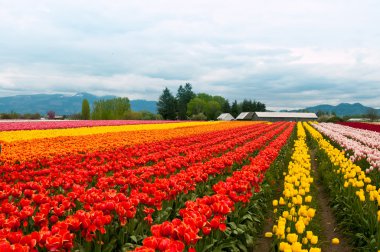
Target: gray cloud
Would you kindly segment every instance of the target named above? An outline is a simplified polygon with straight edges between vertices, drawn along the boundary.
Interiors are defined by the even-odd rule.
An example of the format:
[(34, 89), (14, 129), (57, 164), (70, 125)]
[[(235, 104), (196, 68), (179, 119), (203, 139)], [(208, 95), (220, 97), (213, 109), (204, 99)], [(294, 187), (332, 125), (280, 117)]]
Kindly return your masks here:
[(294, 0), (285, 2), (273, 1), (206, 1), (196, 0), (191, 2), (162, 0), (158, 1), (99, 1), (95, 3), (87, 0), (78, 1), (70, 0), (64, 2), (43, 0), (33, 3), (25, 0), (5, 1), (0, 0), (0, 88), (0, 96), (46, 92), (57, 92), (72, 93), (84, 91), (100, 94), (126, 95), (131, 98), (157, 99), (165, 85), (175, 92), (179, 85), (190, 81), (196, 91), (222, 95), (231, 100), (249, 98), (263, 101), (272, 108), (300, 108), (321, 103), (360, 102), (371, 106), (380, 107), (377, 97), (380, 92), (380, 38), (378, 31), (380, 1), (368, 0), (363, 2), (336, 0), (308, 1)]

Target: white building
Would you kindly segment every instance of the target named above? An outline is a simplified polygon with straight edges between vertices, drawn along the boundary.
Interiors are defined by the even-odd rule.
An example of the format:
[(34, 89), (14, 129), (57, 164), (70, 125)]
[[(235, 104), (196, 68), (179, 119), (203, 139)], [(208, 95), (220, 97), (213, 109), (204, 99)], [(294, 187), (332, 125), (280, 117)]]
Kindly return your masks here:
[(230, 113), (222, 113), (222, 114), (218, 116), (217, 120), (224, 121), (231, 121), (235, 119)]
[(310, 121), (317, 120), (318, 116), (314, 113), (291, 112), (255, 112), (253, 116), (253, 120), (258, 121), (306, 121)]
[(243, 112), (241, 113), (240, 113), (236, 119), (237, 120), (252, 120), (253, 118), (254, 112)]

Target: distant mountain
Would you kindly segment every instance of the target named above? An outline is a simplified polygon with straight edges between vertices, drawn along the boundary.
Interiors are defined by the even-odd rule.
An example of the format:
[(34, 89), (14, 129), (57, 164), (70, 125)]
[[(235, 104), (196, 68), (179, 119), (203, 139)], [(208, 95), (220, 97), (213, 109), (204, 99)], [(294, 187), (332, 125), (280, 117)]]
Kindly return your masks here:
[(157, 108), (156, 101), (150, 101), (144, 100), (138, 99), (140, 100), (132, 100), (130, 101), (131, 107), (133, 111), (148, 111), (153, 113), (157, 113)]
[[(311, 107), (308, 107), (303, 110), (296, 110), (299, 111), (305, 111), (318, 113), (316, 112), (320, 111), (332, 113), (333, 111), (338, 116), (343, 116), (362, 115), (368, 113), (368, 110), (373, 108), (365, 106), (359, 103), (350, 104), (348, 103), (342, 103), (336, 106), (324, 104)], [(377, 110), (380, 115), (380, 109), (377, 109)]]
[[(46, 114), (49, 110), (55, 111), (57, 115), (68, 115), (78, 113), (80, 113), (83, 99), (87, 99), (91, 107), (95, 100), (96, 101), (102, 99), (111, 99), (117, 96), (98, 96), (88, 93), (82, 92), (74, 95), (52, 94), (21, 95), (5, 97), (0, 97), (0, 113), (7, 113), (11, 112), (22, 113), (39, 113), (42, 115)], [(136, 100), (130, 100), (132, 111), (137, 111), (146, 110), (156, 114), (156, 101)]]

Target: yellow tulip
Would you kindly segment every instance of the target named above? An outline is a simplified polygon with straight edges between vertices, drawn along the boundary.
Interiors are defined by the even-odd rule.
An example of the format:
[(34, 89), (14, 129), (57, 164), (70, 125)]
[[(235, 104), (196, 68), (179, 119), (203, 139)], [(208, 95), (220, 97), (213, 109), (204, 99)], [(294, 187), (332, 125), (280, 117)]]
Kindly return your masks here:
[(274, 207), (278, 206), (278, 200), (273, 200), (272, 204)]
[(307, 203), (310, 203), (312, 200), (312, 196), (308, 195), (310, 196), (306, 196), (305, 199), (306, 204)]
[(333, 238), (332, 240), (332, 244), (336, 245), (340, 243), (339, 239), (337, 238)]
[(310, 241), (310, 243), (314, 245), (318, 243), (318, 236), (313, 235)]
[(297, 242), (298, 238), (298, 235), (294, 233), (289, 233), (286, 237), (288, 242), (293, 243)]
[(319, 248), (310, 248), (309, 252), (321, 252), (321, 249)]
[(301, 252), (302, 248), (302, 244), (298, 242), (296, 242), (292, 244), (291, 247), (292, 251), (295, 252)]
[(307, 231), (306, 234), (307, 239), (310, 240), (311, 240), (311, 239), (313, 236), (313, 232), (311, 231)]
[(309, 208), (308, 211), (308, 217), (313, 218), (315, 215), (315, 211), (317, 211), (313, 208)]
[(265, 235), (266, 238), (271, 238), (273, 235), (273, 233), (271, 232), (266, 232)]

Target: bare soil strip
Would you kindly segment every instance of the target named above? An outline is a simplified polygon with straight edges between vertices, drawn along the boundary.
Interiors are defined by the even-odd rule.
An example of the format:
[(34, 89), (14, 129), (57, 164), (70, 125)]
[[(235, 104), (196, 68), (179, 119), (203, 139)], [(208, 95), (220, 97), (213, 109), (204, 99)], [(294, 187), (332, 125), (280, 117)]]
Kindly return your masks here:
[[(315, 158), (315, 150), (310, 152), (312, 168), (314, 172), (314, 183), (317, 190), (317, 203), (318, 205), (317, 214), (319, 214), (321, 219), (322, 220), (320, 224), (322, 231), (321, 243), (321, 247), (322, 251), (335, 252), (351, 252), (352, 248), (349, 244), (346, 238), (337, 230), (337, 226), (333, 211), (329, 205), (329, 198), (327, 193), (324, 187), (321, 183), (321, 179), (317, 170), (317, 164)], [(337, 238), (340, 240), (340, 244), (334, 246), (331, 242), (332, 238)]]
[(271, 251), (271, 248), (273, 239), (271, 238), (266, 238), (265, 235), (266, 232), (272, 232), (273, 224), (274, 226), (273, 217), (272, 219), (273, 214), (271, 213), (268, 214), (272, 217), (267, 219), (266, 218), (265, 222), (261, 236), (257, 238), (256, 244), (253, 250), (253, 252), (267, 252)]

